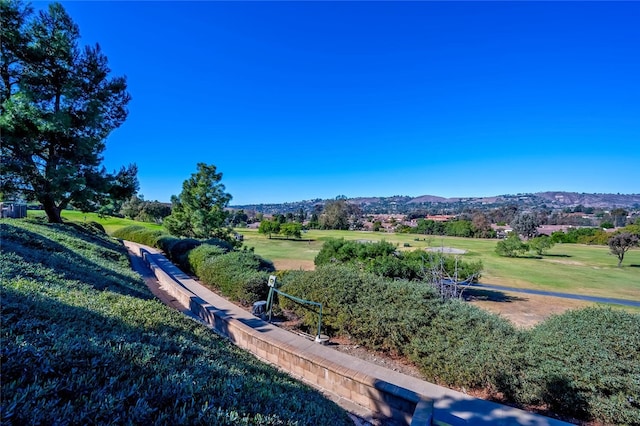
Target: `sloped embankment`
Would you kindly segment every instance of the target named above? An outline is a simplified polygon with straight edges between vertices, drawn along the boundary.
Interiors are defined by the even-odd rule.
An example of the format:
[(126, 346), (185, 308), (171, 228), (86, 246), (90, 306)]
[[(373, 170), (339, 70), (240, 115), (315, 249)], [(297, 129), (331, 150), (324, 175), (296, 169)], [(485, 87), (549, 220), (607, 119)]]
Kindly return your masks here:
[(95, 228), (71, 224), (51, 225), (30, 221), (4, 221), (0, 222), (2, 245), (0, 256), (0, 279), (2, 286), (2, 334), (1, 357), (2, 391), (2, 424), (52, 424), (58, 422), (74, 424), (310, 424), (350, 424), (347, 415), (337, 406), (312, 389), (261, 363), (202, 326), (156, 301), (139, 276), (131, 271), (125, 249), (120, 244)]

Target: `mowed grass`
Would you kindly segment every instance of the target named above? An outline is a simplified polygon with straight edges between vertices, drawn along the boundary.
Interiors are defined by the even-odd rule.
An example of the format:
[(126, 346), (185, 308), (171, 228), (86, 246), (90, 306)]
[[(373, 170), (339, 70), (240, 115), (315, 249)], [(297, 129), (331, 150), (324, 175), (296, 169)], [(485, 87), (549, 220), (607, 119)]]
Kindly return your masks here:
[[(529, 257), (509, 258), (499, 256), (494, 252), (498, 240), (473, 239), (412, 234), (399, 234), (359, 231), (313, 230), (303, 233), (302, 240), (269, 239), (255, 230), (242, 228), (236, 230), (244, 235), (246, 247), (254, 247), (256, 253), (276, 263), (285, 263), (292, 269), (309, 268), (326, 240), (332, 238), (343, 238), (347, 240), (377, 241), (384, 240), (398, 245), (400, 250), (411, 250), (440, 247), (451, 247), (468, 251), (461, 258), (471, 261), (480, 260), (483, 264), (483, 274), (480, 282), (511, 287), (537, 289), (634, 300), (640, 300), (640, 249), (633, 249), (626, 253), (622, 268), (617, 268), (617, 258), (610, 254), (608, 247), (573, 244), (557, 244), (542, 258)], [(96, 213), (83, 213), (79, 211), (63, 210), (62, 215), (64, 220), (79, 222), (94, 221), (102, 225), (109, 234), (120, 228), (131, 225), (138, 225), (153, 229), (162, 229), (161, 225), (111, 217), (100, 218)], [(45, 217), (44, 211), (28, 210), (28, 217)], [(301, 266), (295, 266), (298, 261)]]
[[(115, 230), (132, 225), (139, 225), (153, 230), (162, 229), (162, 225), (153, 223), (141, 222), (123, 218), (113, 217), (108, 217), (100, 218), (97, 213), (83, 213), (79, 211), (67, 210), (63, 210), (61, 214), (63, 220), (82, 223), (87, 222), (96, 222), (102, 225), (108, 234), (112, 234)], [(46, 218), (46, 213), (42, 210), (28, 210), (27, 215), (31, 218)]]
[[(377, 241), (384, 240), (398, 245), (400, 250), (413, 250), (431, 247), (450, 247), (468, 251), (460, 258), (471, 261), (481, 260), (483, 264), (483, 274), (480, 282), (497, 285), (573, 293), (595, 296), (640, 300), (640, 249), (633, 249), (626, 253), (622, 268), (617, 268), (617, 257), (610, 254), (608, 247), (573, 244), (557, 244), (542, 258), (531, 257), (511, 258), (498, 256), (495, 252), (497, 240), (474, 239), (406, 234), (395, 234), (355, 231), (311, 230), (303, 234), (303, 241), (276, 239), (270, 239), (253, 229), (237, 229), (245, 238), (245, 246), (254, 247), (256, 253), (277, 263), (286, 260), (289, 265), (297, 260), (302, 262), (312, 262), (326, 240), (330, 238), (343, 238), (347, 240)], [(406, 243), (411, 247), (403, 247)]]

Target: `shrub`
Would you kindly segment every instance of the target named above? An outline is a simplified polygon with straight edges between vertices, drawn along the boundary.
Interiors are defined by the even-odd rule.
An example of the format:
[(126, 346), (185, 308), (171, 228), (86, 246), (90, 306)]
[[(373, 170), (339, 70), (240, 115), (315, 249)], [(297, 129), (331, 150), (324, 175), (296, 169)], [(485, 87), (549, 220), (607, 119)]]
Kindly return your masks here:
[[(404, 281), (394, 281), (363, 271), (352, 265), (323, 265), (312, 271), (296, 271), (285, 274), (281, 290), (296, 297), (323, 304), (323, 325), (326, 333), (346, 335), (369, 348), (399, 353), (418, 329), (428, 323), (430, 303), (439, 303), (432, 289), (419, 283)], [(315, 309), (299, 305), (289, 299), (280, 297), (280, 305), (286, 309), (291, 309), (303, 318), (305, 325), (311, 328), (317, 324), (317, 313)]]
[(188, 261), (188, 270), (197, 276), (202, 276), (202, 266), (207, 259), (222, 255), (227, 252), (221, 247), (204, 243), (199, 246), (189, 251), (187, 255)]
[(536, 237), (529, 240), (529, 248), (534, 251), (537, 255), (542, 256), (546, 253), (547, 250), (551, 249), (555, 245), (551, 238), (545, 235), (540, 236)]
[(441, 263), (448, 274), (454, 276), (456, 268), (458, 269), (458, 278), (463, 281), (472, 276), (479, 278), (482, 267), (482, 262), (468, 262), (449, 256), (438, 254), (426, 254), (423, 250), (419, 250), (399, 252), (393, 244), (384, 241), (373, 243), (365, 243), (340, 239), (330, 239), (325, 242), (321, 250), (315, 259), (316, 266), (334, 263), (357, 264), (366, 270), (375, 274), (390, 278), (413, 280), (420, 280), (424, 278), (424, 269), (429, 267), (432, 262)]
[(585, 236), (579, 236), (577, 239), (577, 243), (581, 244), (596, 245), (607, 245), (611, 234), (608, 233), (602, 230), (596, 230), (593, 235)]
[[(200, 267), (201, 273), (199, 277), (203, 283), (219, 291), (225, 296), (237, 301), (250, 304), (256, 301), (266, 299), (268, 291), (267, 282), (268, 274), (276, 270), (272, 263), (249, 251), (235, 251), (206, 259)], [(258, 283), (259, 279), (264, 279), (261, 291)], [(255, 274), (262, 271), (266, 274)]]
[(94, 221), (91, 221), (87, 223), (87, 226), (96, 230), (104, 234), (106, 234), (106, 231), (103, 225), (99, 223)]
[(181, 239), (168, 236), (163, 236), (157, 239), (160, 250), (161, 248), (170, 260), (184, 270), (189, 270), (188, 259), (188, 252), (201, 245), (201, 241), (196, 239), (188, 238)]
[(392, 254), (396, 251), (396, 247), (389, 242), (383, 241), (372, 243), (363, 243), (355, 241), (347, 241), (340, 239), (331, 238), (326, 241), (316, 257), (314, 262), (316, 266), (334, 262), (348, 262), (358, 260), (366, 260), (383, 256), (388, 256)]
[(131, 225), (114, 231), (112, 235), (117, 238), (134, 242), (152, 247), (158, 248), (158, 239), (167, 234), (160, 230), (151, 230), (139, 225)]
[(438, 383), (475, 388), (483, 387), (495, 392), (505, 387), (501, 384), (502, 377), (514, 368), (510, 356), (519, 341), (516, 329), (505, 319), (458, 300), (453, 300), (439, 305), (429, 326), (420, 328), (412, 340), (408, 350), (410, 357), (426, 377)]
[(640, 380), (640, 316), (624, 312), (601, 308), (586, 308), (554, 316), (529, 331), (524, 349), (523, 364), (517, 400), (522, 403), (545, 404), (553, 410), (585, 419), (592, 418), (599, 421), (616, 424), (640, 424)]
[[(327, 334), (335, 333), (349, 335), (351, 325), (361, 320), (354, 314), (354, 309), (357, 305), (359, 293), (370, 291), (376, 292), (377, 288), (367, 287), (363, 288), (362, 275), (355, 267), (344, 265), (321, 265), (314, 271), (294, 271), (284, 276), (281, 290), (296, 297), (323, 304), (323, 324)], [(305, 305), (300, 306), (289, 299), (281, 297), (279, 302), (283, 308), (294, 310), (303, 320), (306, 325), (313, 326), (317, 323), (317, 312), (315, 308), (310, 308)]]
[(529, 246), (521, 240), (517, 233), (512, 232), (507, 238), (498, 242), (495, 250), (497, 254), (501, 256), (512, 257), (516, 257), (525, 253), (529, 250)]

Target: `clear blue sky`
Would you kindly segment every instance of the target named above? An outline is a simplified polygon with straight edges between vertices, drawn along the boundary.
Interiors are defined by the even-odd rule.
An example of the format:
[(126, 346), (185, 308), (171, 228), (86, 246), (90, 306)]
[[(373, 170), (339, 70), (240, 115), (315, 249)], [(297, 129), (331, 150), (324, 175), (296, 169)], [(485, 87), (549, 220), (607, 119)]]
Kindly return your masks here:
[(167, 201), (181, 191), (182, 182), (195, 172), (198, 161), (216, 165), (234, 205), (294, 201), (317, 198), (406, 195), (478, 196), (559, 190), (583, 192), (640, 193), (640, 2), (80, 2), (61, 2), (80, 28), (83, 44), (100, 44), (115, 75), (127, 75), (131, 98), (128, 120), (109, 137), (104, 162), (109, 171), (134, 161), (139, 167), (140, 192), (149, 200)]

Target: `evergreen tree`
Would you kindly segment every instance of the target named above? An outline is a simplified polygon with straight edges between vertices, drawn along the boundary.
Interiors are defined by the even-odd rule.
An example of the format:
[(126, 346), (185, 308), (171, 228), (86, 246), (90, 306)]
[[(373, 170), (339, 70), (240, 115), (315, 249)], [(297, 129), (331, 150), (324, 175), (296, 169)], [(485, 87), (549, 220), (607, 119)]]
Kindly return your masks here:
[(131, 197), (138, 190), (137, 167), (133, 164), (109, 175), (100, 163), (107, 136), (122, 124), (127, 116), (126, 106), (130, 100), (124, 77), (109, 78), (110, 70), (105, 56), (98, 45), (78, 48), (80, 34), (77, 26), (59, 3), (51, 3), (47, 9), (34, 16), (32, 9), (18, 1), (2, 0), (0, 4), (0, 36), (2, 40), (0, 68), (0, 133), (1, 137), (0, 156), (1, 189), (3, 194), (40, 201), (50, 222), (61, 223), (60, 211), (70, 204), (85, 211), (94, 211), (109, 204), (114, 205)]
[(216, 238), (235, 243), (232, 230), (227, 224), (229, 213), (226, 209), (232, 197), (230, 194), (226, 193), (224, 185), (220, 183), (223, 173), (217, 173), (215, 165), (208, 165), (204, 163), (197, 163), (198, 172), (183, 182), (182, 191), (179, 196), (172, 196), (172, 213), (164, 219), (164, 226), (172, 234), (180, 237), (201, 238)]

